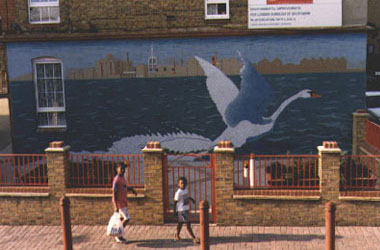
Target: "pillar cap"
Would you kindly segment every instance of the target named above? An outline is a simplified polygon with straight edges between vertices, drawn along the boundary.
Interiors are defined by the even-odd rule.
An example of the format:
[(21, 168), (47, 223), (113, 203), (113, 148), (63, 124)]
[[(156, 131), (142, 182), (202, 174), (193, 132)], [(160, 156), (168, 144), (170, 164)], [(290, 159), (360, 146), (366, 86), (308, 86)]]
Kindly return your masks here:
[(163, 149), (161, 147), (160, 141), (150, 141), (146, 143), (146, 145), (142, 151), (145, 153), (146, 152), (163, 152)]
[(147, 143), (145, 147), (149, 149), (160, 149), (161, 147), (160, 141), (151, 141), (147, 142)]
[(157, 149), (153, 148), (149, 148), (145, 147), (142, 149), (143, 153), (159, 153), (163, 152), (163, 149), (161, 148), (155, 148)]
[(353, 114), (354, 116), (358, 116), (369, 117), (369, 114), (367, 110), (363, 109), (360, 109), (356, 110)]
[(217, 146), (214, 147), (214, 152), (217, 153), (234, 153), (235, 149), (233, 148), (221, 148)]
[(49, 148), (45, 149), (45, 152), (62, 152), (66, 151), (70, 149), (70, 146), (64, 146), (64, 141), (53, 141), (49, 143)]
[(220, 148), (232, 148), (232, 144), (231, 141), (227, 140), (220, 140), (222, 141), (218, 141), (218, 145), (216, 145)]
[(342, 151), (339, 147), (337, 148), (327, 148), (323, 146), (318, 146), (317, 149), (318, 147), (318, 152), (321, 153), (340, 153), (338, 154), (342, 153)]
[(216, 147), (214, 147), (214, 152), (234, 152), (234, 149), (232, 145), (231, 141), (227, 140), (220, 140), (222, 141), (218, 141), (218, 143)]

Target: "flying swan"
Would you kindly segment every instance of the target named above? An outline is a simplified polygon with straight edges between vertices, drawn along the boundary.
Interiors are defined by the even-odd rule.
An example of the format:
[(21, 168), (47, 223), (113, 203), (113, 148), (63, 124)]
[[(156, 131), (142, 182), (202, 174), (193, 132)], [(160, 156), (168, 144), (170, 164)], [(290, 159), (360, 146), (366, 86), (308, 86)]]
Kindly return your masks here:
[(108, 149), (108, 153), (123, 153), (138, 154), (148, 141), (160, 141), (162, 146), (172, 151), (184, 153), (193, 152), (208, 151), (221, 140), (229, 140), (233, 143), (234, 147), (240, 147), (245, 143), (248, 138), (252, 138), (260, 136), (270, 131), (281, 113), (290, 103), (300, 98), (315, 98), (320, 96), (309, 89), (302, 90), (285, 100), (270, 117), (263, 117), (264, 110), (273, 98), (273, 91), (265, 80), (256, 70), (248, 59), (240, 56), (244, 64), (241, 70), (241, 86), (240, 91), (230, 79), (219, 69), (202, 58), (195, 56), (206, 76), (206, 83), (210, 96), (227, 127), (218, 137), (214, 140), (192, 133), (179, 132), (162, 135), (160, 133), (147, 135), (136, 135), (124, 138), (113, 143), (112, 147)]

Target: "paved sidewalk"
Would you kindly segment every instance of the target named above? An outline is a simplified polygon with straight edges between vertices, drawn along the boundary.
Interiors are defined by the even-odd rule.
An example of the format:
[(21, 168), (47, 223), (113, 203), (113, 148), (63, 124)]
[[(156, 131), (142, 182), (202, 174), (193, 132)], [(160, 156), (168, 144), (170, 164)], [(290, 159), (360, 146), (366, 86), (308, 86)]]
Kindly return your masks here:
[[(311, 249), (324, 249), (324, 227), (259, 227), (255, 226), (235, 227), (230, 227), (210, 226), (211, 244), (211, 249), (256, 249), (260, 250), (271, 249), (298, 249), (302, 250)], [(106, 235), (106, 226), (72, 226), (73, 244), (74, 249), (86, 249), (90, 250), (103, 249), (199, 249), (199, 246), (194, 246), (190, 240), (184, 227), (181, 236), (185, 239), (181, 242), (174, 242), (172, 240), (175, 230), (175, 225), (167, 225), (163, 226), (127, 226), (126, 235), (130, 243), (126, 244), (115, 243), (114, 240)], [(59, 226), (10, 226), (0, 225), (0, 249), (4, 250), (17, 249), (39, 250), (50, 249), (63, 249), (61, 227)], [(380, 228), (376, 227), (336, 227), (336, 249), (363, 250), (369, 249), (374, 250), (380, 249)], [(199, 235), (199, 225), (192, 225), (196, 235)]]

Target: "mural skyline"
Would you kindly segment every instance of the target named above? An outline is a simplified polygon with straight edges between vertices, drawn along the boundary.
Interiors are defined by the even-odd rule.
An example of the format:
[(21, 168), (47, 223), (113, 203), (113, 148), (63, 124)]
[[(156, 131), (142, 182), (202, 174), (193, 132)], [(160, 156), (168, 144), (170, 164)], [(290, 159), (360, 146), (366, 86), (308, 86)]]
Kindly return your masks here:
[[(126, 56), (125, 60), (116, 59), (114, 55), (109, 54), (104, 58), (99, 59), (94, 63), (94, 67), (89, 68), (69, 69), (65, 70), (65, 79), (72, 80), (110, 79), (133, 78), (179, 77), (196, 76), (205, 76), (204, 71), (198, 62), (195, 58), (191, 58), (187, 61), (181, 60), (179, 62), (175, 61), (166, 64), (160, 63), (160, 60), (152, 54), (151, 56), (158, 62), (154, 65), (144, 64), (139, 64), (135, 65), (129, 58), (129, 52), (126, 52)], [(307, 73), (334, 73), (357, 72), (362, 72), (365, 70), (360, 68), (352, 69), (348, 69), (346, 57), (336, 58), (321, 58), (303, 59), (297, 64), (284, 64), (277, 56), (272, 62), (265, 58), (253, 65), (260, 74), (284, 74)], [(238, 58), (219, 58), (215, 55), (210, 58), (210, 63), (227, 75), (239, 75), (243, 64), (242, 60)], [(15, 81), (33, 80), (32, 73), (12, 79)]]
[(114, 60), (126, 60), (126, 51), (130, 60), (135, 65), (148, 64), (148, 59), (151, 54), (151, 47), (154, 47), (154, 55), (158, 58), (161, 65), (172, 65), (175, 61), (177, 68), (183, 62), (194, 60), (194, 56), (200, 56), (210, 61), (213, 56), (219, 59), (223, 58), (230, 59), (237, 58), (236, 52), (239, 51), (247, 57), (252, 63), (256, 64), (265, 59), (271, 62), (278, 58), (284, 64), (299, 64), (303, 60), (335, 58), (345, 58), (348, 70), (354, 69), (365, 70), (365, 47), (366, 35), (360, 34), (349, 34), (342, 36), (337, 35), (289, 36), (283, 36), (278, 40), (271, 36), (243, 38), (239, 37), (186, 39), (164, 39), (136, 41), (98, 41), (43, 43), (19, 43), (9, 44), (7, 51), (15, 56), (8, 58), (9, 77), (11, 81), (25, 75), (31, 74), (31, 61), (25, 60), (21, 61), (17, 58), (23, 58), (27, 54), (30, 59), (38, 57), (56, 57), (62, 59), (65, 70), (89, 68), (94, 68), (97, 60), (113, 55)]

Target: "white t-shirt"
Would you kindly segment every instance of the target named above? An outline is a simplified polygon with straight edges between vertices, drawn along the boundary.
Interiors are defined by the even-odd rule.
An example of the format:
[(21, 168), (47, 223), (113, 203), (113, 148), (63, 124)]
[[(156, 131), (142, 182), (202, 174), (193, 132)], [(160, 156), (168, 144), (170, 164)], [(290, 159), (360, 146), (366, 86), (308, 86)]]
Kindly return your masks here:
[(186, 188), (184, 189), (178, 189), (174, 197), (174, 201), (177, 201), (177, 203), (176, 207), (177, 211), (185, 211), (189, 210), (189, 198), (187, 189)]

